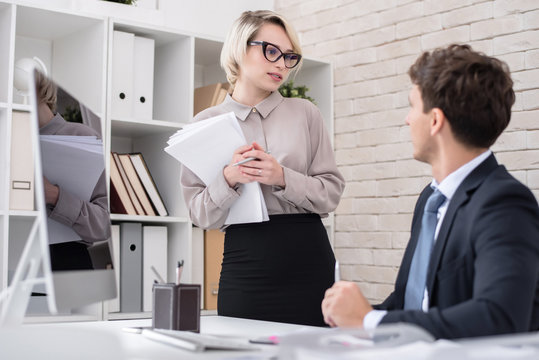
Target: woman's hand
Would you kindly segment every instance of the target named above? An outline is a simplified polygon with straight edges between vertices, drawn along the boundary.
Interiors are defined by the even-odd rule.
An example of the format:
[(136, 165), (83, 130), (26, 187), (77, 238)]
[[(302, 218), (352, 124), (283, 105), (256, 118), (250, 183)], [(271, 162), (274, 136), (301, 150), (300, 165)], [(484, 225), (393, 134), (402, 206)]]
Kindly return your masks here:
[[(255, 181), (268, 185), (275, 185), (285, 187), (284, 176), (283, 169), (274, 157), (264, 151), (262, 147), (255, 142), (250, 145), (246, 145), (239, 148), (234, 152), (231, 162), (225, 167), (223, 172), (226, 180), (230, 187), (234, 187), (239, 183), (249, 183)], [(240, 165), (233, 166), (233, 164), (250, 157), (257, 158)]]
[(255, 142), (252, 145), (253, 149), (245, 152), (242, 155), (243, 158), (254, 157), (258, 160), (250, 161), (239, 166), (241, 172), (245, 179), (249, 180), (248, 182), (256, 181), (263, 184), (270, 185), (275, 185), (285, 187), (283, 168), (272, 155), (264, 151), (262, 147)]

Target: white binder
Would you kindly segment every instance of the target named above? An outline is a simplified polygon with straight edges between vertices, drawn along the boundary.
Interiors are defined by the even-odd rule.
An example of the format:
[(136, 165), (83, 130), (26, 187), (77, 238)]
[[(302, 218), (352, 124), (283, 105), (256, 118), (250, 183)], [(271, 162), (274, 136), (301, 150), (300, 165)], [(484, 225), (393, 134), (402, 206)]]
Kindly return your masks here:
[(114, 31), (113, 37), (112, 56), (112, 91), (111, 114), (114, 119), (123, 118), (131, 118), (133, 115), (133, 102), (134, 98), (133, 89), (134, 88), (133, 79), (134, 64), (133, 59), (135, 38), (134, 34), (118, 31)]
[(10, 165), (9, 208), (12, 210), (34, 210), (34, 176), (33, 147), (31, 138), (31, 118), (28, 112), (13, 111), (12, 116), (11, 160)]
[(134, 88), (133, 109), (133, 118), (144, 120), (149, 120), (153, 119), (153, 91), (154, 69), (154, 40), (137, 36), (134, 37), (133, 75)]
[(168, 238), (166, 226), (143, 226), (143, 257), (142, 261), (143, 271), (142, 285), (143, 299), (143, 312), (152, 312), (152, 290), (154, 282), (159, 280), (151, 268), (153, 266), (160, 276), (166, 281), (167, 279), (167, 242)]

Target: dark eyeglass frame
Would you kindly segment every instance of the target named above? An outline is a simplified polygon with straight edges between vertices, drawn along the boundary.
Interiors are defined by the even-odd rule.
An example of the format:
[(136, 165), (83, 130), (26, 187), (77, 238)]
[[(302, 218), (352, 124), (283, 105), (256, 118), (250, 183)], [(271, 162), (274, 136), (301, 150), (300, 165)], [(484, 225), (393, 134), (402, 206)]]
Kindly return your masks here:
[[(252, 46), (257, 45), (261, 45), (263, 54), (266, 59), (270, 62), (274, 63), (278, 61), (283, 57), (284, 57), (284, 63), (286, 68), (291, 69), (295, 67), (300, 63), (302, 56), (302, 55), (295, 53), (291, 53), (293, 52), (286, 53), (282, 52), (278, 46), (274, 44), (264, 41), (250, 41), (249, 40), (248, 45)], [(272, 46), (280, 52), (280, 54), (276, 59), (272, 60), (268, 59), (266, 55), (266, 50), (268, 45)], [(287, 63), (287, 59), (288, 57), (288, 62), (290, 62), (290, 60), (289, 56), (293, 56), (297, 57), (297, 62), (292, 66), (288, 66)]]

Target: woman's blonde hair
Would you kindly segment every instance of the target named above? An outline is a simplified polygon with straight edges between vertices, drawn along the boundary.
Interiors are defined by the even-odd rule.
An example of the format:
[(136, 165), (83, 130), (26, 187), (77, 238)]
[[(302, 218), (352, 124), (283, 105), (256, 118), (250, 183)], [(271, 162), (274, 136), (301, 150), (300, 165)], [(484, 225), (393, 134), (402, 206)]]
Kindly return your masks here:
[[(234, 87), (239, 76), (240, 72), (240, 67), (246, 54), (248, 42), (253, 40), (260, 28), (265, 24), (269, 23), (281, 26), (289, 38), (292, 45), (292, 50), (298, 54), (302, 54), (300, 45), (296, 31), (284, 17), (272, 11), (266, 10), (258, 10), (256, 11), (246, 11), (234, 22), (232, 27), (229, 31), (223, 45), (220, 61), (221, 67), (225, 70), (228, 82)], [(301, 66), (301, 61), (292, 71), (297, 72)]]
[(54, 113), (56, 112), (57, 94), (57, 88), (53, 82), (47, 77), (39, 71), (35, 70), (35, 79), (36, 85), (37, 99), (39, 103), (45, 103), (50, 109)]

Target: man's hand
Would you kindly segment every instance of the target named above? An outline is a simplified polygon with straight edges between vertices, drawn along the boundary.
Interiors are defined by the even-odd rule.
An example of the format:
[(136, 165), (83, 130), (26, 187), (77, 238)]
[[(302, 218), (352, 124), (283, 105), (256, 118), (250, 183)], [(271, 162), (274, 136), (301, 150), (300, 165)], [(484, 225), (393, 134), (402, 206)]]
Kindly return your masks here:
[(333, 327), (363, 327), (363, 320), (366, 314), (373, 309), (356, 284), (351, 282), (339, 281), (333, 285), (330, 289), (326, 290), (325, 296), (322, 302), (322, 310), (324, 317), (324, 321), (329, 325)]

